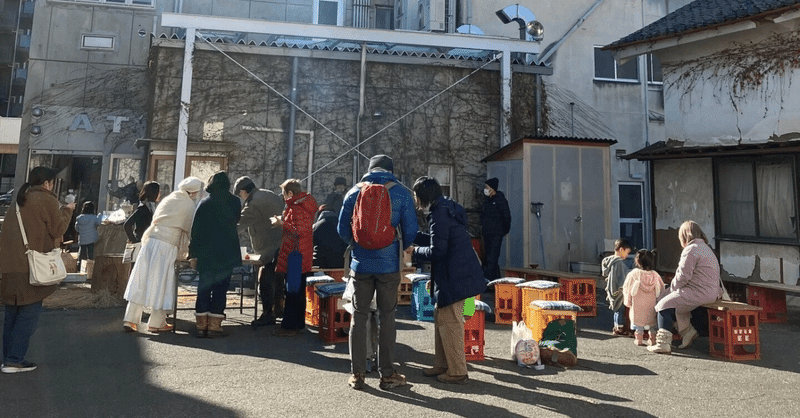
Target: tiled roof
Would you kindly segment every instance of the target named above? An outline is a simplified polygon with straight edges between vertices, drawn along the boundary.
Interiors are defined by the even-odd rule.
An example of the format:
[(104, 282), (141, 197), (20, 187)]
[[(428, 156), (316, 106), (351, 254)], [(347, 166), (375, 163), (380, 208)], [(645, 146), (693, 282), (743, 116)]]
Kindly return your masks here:
[(697, 0), (669, 14), (657, 21), (607, 46), (608, 49), (617, 49), (634, 43), (658, 40), (713, 27), (725, 25), (752, 18), (781, 13), (793, 9), (800, 9), (800, 0)]

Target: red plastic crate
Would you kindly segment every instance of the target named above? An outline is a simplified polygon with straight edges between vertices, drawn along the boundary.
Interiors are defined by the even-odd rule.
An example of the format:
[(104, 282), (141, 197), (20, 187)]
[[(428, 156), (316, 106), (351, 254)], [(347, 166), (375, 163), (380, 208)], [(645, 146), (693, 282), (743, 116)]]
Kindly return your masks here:
[(787, 321), (787, 316), (786, 293), (782, 290), (763, 288), (751, 284), (747, 286), (747, 304), (763, 308), (759, 313), (759, 319), (761, 322), (774, 323), (783, 323)]
[(718, 308), (708, 308), (709, 322), (709, 354), (714, 357), (730, 360), (757, 360), (761, 358), (760, 351), (759, 328), (759, 308), (744, 304), (732, 302), (718, 302), (714, 305), (724, 305)]
[(495, 323), (500, 324), (509, 324), (520, 321), (521, 315), (521, 311), (522, 289), (517, 287), (515, 283), (499, 283), (494, 285), (495, 295)]
[(465, 357), (467, 361), (479, 361), (484, 360), (484, 348), (485, 342), (484, 338), (485, 322), (485, 312), (481, 310), (476, 310), (473, 316), (472, 316), (464, 323), (464, 343)]
[(329, 343), (348, 342), (348, 336), (344, 330), (350, 327), (350, 323), (351, 315), (342, 307), (343, 303), (340, 295), (335, 295), (319, 299), (319, 336), (324, 342)]
[(560, 293), (560, 299), (571, 302), (581, 307), (582, 311), (578, 312), (578, 316), (586, 316), (593, 317), (597, 316), (596, 287), (596, 282), (594, 278), (566, 278), (562, 277), (557, 280), (561, 284)]

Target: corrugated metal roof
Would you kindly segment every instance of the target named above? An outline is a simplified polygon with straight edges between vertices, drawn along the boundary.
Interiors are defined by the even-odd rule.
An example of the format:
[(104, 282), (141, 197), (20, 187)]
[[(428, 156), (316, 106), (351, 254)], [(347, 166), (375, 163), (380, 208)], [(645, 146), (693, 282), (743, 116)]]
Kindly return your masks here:
[(719, 156), (748, 156), (770, 154), (800, 153), (800, 140), (780, 141), (771, 141), (754, 144), (719, 145), (707, 146), (685, 146), (683, 142), (672, 140), (668, 141), (660, 141), (635, 152), (620, 157), (629, 160), (634, 159), (644, 161), (649, 160), (670, 159), (703, 158)]
[(736, 22), (766, 15), (782, 13), (793, 8), (800, 8), (800, 0), (696, 0), (649, 25), (608, 45), (606, 49), (618, 49), (631, 44), (648, 41), (653, 41), (713, 27), (735, 23)]
[(615, 144), (619, 141), (613, 139), (595, 138), (589, 138), (561, 136), (536, 135), (538, 136), (529, 136), (518, 139), (503, 147), (481, 160), (483, 162), (493, 160), (498, 156), (520, 146), (525, 143), (543, 143), (568, 144), (598, 146), (610, 146)]
[[(205, 41), (213, 43), (234, 44), (264, 47), (285, 48), (343, 52), (353, 52), (360, 53), (363, 45), (359, 43), (303, 38), (278, 38), (269, 42), (244, 41), (235, 34), (230, 36), (224, 36), (220, 34), (213, 34), (214, 36), (201, 36)], [(486, 61), (491, 59), (496, 51), (475, 50), (460, 48), (454, 48), (444, 51), (438, 49), (404, 45), (374, 44), (366, 44), (367, 54), (402, 56), (425, 58), (478, 61)], [(535, 65), (526, 63), (522, 54), (512, 54), (517, 59), (512, 59), (512, 65)], [(185, 36), (161, 34), (159, 38), (163, 39), (184, 40)]]

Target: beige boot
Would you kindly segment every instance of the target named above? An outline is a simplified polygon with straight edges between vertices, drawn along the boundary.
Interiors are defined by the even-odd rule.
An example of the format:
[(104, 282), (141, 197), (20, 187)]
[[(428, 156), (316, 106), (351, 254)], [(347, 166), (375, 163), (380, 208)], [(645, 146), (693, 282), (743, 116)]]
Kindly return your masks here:
[(227, 317), (223, 314), (218, 314), (208, 313), (208, 323), (207, 334), (208, 338), (223, 337), (229, 334), (223, 330), (222, 325), (222, 321)]
[(671, 350), (672, 334), (670, 331), (663, 329), (659, 329), (656, 335), (656, 343), (646, 348), (651, 352), (665, 354), (671, 354)]
[(200, 338), (204, 338), (208, 336), (208, 313), (195, 313), (196, 317), (196, 326), (195, 337)]
[(681, 349), (687, 348), (699, 335), (697, 331), (690, 325), (687, 329), (681, 330), (679, 332), (682, 338), (682, 341), (678, 348)]

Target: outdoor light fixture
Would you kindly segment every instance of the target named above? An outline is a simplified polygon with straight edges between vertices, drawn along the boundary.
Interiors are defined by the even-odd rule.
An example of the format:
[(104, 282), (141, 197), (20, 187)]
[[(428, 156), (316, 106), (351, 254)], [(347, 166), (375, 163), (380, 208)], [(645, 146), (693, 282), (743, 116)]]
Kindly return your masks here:
[(532, 37), (534, 41), (539, 42), (543, 40), (544, 26), (538, 21), (527, 22), (526, 28), (526, 32)]
[(520, 39), (527, 40), (532, 40), (538, 42), (543, 39), (544, 27), (540, 22), (536, 21), (533, 12), (524, 6), (518, 4), (514, 4), (497, 11), (496, 14), (505, 25), (515, 20), (520, 26)]
[(43, 110), (39, 107), (34, 107), (31, 112), (32, 117), (36, 118), (40, 118), (44, 114)]
[(38, 136), (42, 131), (40, 126), (36, 125), (35, 125), (31, 127), (30, 131), (31, 135), (36, 136)]

